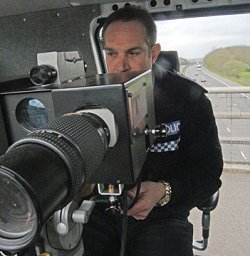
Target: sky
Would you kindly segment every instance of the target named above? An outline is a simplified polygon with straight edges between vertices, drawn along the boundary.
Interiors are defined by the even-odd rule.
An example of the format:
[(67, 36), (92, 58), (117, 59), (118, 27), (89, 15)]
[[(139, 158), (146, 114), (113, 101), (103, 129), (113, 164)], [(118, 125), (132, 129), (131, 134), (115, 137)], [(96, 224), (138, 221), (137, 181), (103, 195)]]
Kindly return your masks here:
[(158, 35), (157, 40), (161, 45), (163, 50), (177, 50), (179, 56), (187, 59), (198, 58), (203, 58), (208, 53), (215, 49), (223, 47), (238, 45), (246, 45), (250, 46), (250, 14), (240, 14), (236, 15), (216, 16), (211, 17), (191, 18), (173, 20), (163, 21), (158, 21), (157, 24)]

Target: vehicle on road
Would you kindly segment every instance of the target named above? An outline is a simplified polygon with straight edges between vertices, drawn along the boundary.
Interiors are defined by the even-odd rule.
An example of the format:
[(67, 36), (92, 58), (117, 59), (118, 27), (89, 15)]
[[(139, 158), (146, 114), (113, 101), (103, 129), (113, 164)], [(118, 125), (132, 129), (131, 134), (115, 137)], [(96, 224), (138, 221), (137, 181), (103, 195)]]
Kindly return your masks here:
[(200, 81), (202, 82), (206, 82), (206, 78), (203, 76), (202, 76)]

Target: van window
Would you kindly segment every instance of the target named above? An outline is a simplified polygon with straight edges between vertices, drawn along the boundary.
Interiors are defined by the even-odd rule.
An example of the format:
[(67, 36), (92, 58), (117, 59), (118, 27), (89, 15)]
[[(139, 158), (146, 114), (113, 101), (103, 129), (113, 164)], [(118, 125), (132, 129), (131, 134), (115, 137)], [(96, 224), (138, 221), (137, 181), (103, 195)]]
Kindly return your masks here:
[(250, 123), (250, 117), (249, 113), (250, 105), (250, 35), (249, 30), (250, 18), (250, 14), (236, 14), (234, 15), (214, 16), (206, 17), (177, 19), (173, 20), (157, 21), (158, 37), (158, 42), (161, 43), (162, 50), (169, 51), (173, 50), (178, 52), (181, 73), (193, 80), (208, 90), (208, 94), (213, 106), (224, 156), (225, 168), (250, 168), (250, 135), (249, 131)]
[[(161, 43), (162, 50), (167, 51), (174, 50), (178, 52), (181, 64), (191, 64), (196, 66), (196, 71), (200, 71), (203, 63), (208, 69), (237, 81), (239, 84), (246, 85), (250, 85), (250, 32), (249, 34), (250, 14), (233, 14), (235, 15), (212, 16), (208, 17), (190, 18), (170, 20), (161, 21), (157, 21), (158, 37), (158, 42)], [(196, 79), (197, 73), (192, 74), (186, 73), (192, 79)], [(215, 65), (214, 61), (219, 59), (221, 55), (225, 56)], [(205, 81), (204, 76), (201, 80)]]

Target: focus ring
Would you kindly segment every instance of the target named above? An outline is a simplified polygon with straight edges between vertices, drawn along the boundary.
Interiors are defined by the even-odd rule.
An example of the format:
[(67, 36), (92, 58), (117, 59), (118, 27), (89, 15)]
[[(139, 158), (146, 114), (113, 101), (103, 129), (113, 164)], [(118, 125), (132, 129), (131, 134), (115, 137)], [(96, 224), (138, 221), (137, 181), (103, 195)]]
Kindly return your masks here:
[(83, 182), (85, 178), (85, 170), (84, 163), (77, 151), (69, 144), (67, 140), (57, 134), (50, 131), (40, 131), (40, 130), (30, 134), (23, 140), (22, 140), (17, 144), (30, 143), (36, 143), (44, 146), (50, 149), (59, 155), (67, 166), (71, 180), (71, 192), (70, 199), (71, 199), (78, 194)]
[(87, 177), (92, 176), (94, 172), (98, 167), (103, 159), (106, 150), (107, 144), (103, 141), (107, 138), (103, 138), (98, 131), (98, 128), (102, 128), (102, 124), (97, 123), (96, 120), (91, 119), (88, 115), (80, 114), (76, 114), (72, 113), (61, 117), (48, 124), (45, 128), (56, 131), (60, 134), (62, 134), (69, 138), (74, 145), (78, 150), (82, 157), (84, 161), (85, 170), (85, 174)]

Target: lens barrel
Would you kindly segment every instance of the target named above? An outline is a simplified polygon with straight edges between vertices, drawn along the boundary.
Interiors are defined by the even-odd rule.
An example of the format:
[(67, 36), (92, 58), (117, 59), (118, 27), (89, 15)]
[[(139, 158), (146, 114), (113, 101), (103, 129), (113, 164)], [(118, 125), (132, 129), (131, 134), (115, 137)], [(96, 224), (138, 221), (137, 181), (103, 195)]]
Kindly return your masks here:
[(7, 251), (11, 251), (21, 249), (25, 247), (34, 240), (41, 230), (42, 226), (55, 211), (63, 207), (78, 195), (84, 183), (93, 175), (103, 159), (106, 150), (108, 146), (108, 139), (105, 124), (97, 117), (89, 113), (83, 114), (72, 113), (61, 117), (49, 123), (44, 127), (29, 134), (23, 139), (14, 143), (0, 160), (0, 209), (0, 249)]

